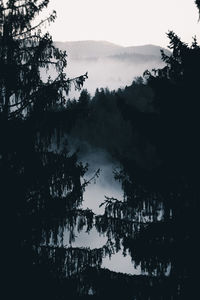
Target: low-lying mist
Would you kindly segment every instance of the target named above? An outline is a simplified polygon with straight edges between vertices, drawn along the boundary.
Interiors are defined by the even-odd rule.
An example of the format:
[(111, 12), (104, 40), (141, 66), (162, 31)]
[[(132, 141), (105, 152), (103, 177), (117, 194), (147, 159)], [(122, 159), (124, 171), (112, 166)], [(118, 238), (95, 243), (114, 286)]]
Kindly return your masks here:
[[(65, 42), (67, 43), (56, 42), (55, 44), (58, 48), (67, 52), (68, 56), (66, 72), (68, 78), (73, 78), (88, 72), (88, 78), (84, 84), (84, 88), (93, 96), (97, 88), (107, 88), (111, 90), (116, 90), (131, 85), (135, 77), (142, 76), (145, 70), (150, 70), (154, 68), (161, 68), (164, 64), (161, 58), (160, 47), (158, 46), (150, 45), (130, 47), (124, 47), (107, 42), (84, 41), (80, 42)], [(47, 73), (42, 72), (42, 77), (45, 81), (50, 76), (55, 79), (56, 73), (53, 68), (50, 68)], [(69, 98), (78, 98), (80, 93), (76, 92), (72, 89), (69, 95)], [(167, 55), (169, 52), (167, 49), (163, 49)]]
[[(84, 88), (88, 90), (91, 95), (94, 95), (96, 88), (107, 88), (111, 90), (116, 90), (120, 88), (131, 85), (135, 77), (141, 76), (146, 69), (159, 68), (164, 64), (160, 60), (155, 58), (144, 61), (142, 60), (126, 59), (120, 58), (108, 57), (106, 58), (101, 58), (92, 60), (69, 60), (68, 65), (68, 70), (67, 75), (71, 78), (75, 77), (79, 74), (83, 74), (87, 71), (89, 76), (84, 84)], [(76, 93), (71, 92), (71, 96), (75, 96), (76, 98)]]
[[(96, 171), (100, 169), (99, 177), (92, 181), (86, 188), (84, 194), (83, 208), (85, 209), (89, 208), (97, 215), (104, 213), (104, 207), (99, 207), (101, 203), (105, 200), (105, 196), (112, 197), (122, 200), (123, 198), (123, 191), (119, 182), (114, 179), (114, 171), (119, 168), (119, 163), (111, 157), (109, 153), (103, 149), (92, 146), (88, 143), (72, 137), (67, 136), (69, 151), (71, 154), (78, 150), (78, 160), (84, 164), (88, 164), (88, 171), (84, 179), (88, 180), (93, 177)], [(124, 256), (121, 249), (117, 254), (113, 254), (111, 258), (107, 257), (103, 259), (102, 267), (115, 271), (134, 275), (135, 274), (141, 274), (141, 267), (134, 267), (134, 264), (131, 259), (130, 255)], [(86, 232), (86, 227), (81, 233), (75, 232), (75, 241), (71, 243), (75, 247), (90, 247), (91, 249), (100, 248), (105, 245), (107, 241), (107, 237), (99, 234), (94, 227), (90, 232)], [(69, 232), (65, 233), (64, 243), (69, 244)]]
[(68, 145), (70, 153), (72, 153), (78, 150), (78, 160), (84, 164), (88, 164), (88, 170), (85, 176), (85, 180), (89, 180), (93, 177), (97, 170), (100, 170), (98, 178), (95, 178), (86, 188), (84, 193), (84, 197), (83, 208), (87, 208), (92, 209), (95, 214), (102, 214), (104, 210), (104, 207), (99, 207), (101, 203), (105, 200), (105, 196), (109, 197), (113, 197), (122, 200), (123, 198), (123, 192), (121, 188), (121, 184), (115, 180), (114, 175), (115, 170), (119, 169), (119, 162), (113, 159), (109, 153), (106, 150), (92, 146), (85, 141), (69, 136), (67, 136)]

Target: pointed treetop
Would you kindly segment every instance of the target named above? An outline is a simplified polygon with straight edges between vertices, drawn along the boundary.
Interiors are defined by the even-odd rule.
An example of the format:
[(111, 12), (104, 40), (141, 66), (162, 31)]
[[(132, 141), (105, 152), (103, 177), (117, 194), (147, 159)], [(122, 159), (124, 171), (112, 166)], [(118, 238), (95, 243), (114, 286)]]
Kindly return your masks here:
[(199, 16), (200, 14), (200, 0), (195, 0), (195, 2), (199, 11)]

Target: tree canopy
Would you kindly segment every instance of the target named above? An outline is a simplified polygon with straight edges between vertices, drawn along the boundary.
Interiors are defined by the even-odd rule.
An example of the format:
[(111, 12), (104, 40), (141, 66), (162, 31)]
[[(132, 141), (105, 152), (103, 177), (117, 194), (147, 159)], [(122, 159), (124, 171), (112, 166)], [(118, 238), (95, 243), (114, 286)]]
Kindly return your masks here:
[[(1, 110), (10, 118), (23, 114), (29, 113), (33, 108), (42, 109), (42, 110), (52, 108), (57, 103), (63, 104), (72, 83), (79, 89), (82, 85), (87, 75), (80, 76), (70, 80), (64, 72), (67, 62), (66, 58), (67, 56), (65, 52), (58, 49), (53, 44), (51, 36), (47, 32), (43, 34), (43, 29), (46, 24), (55, 21), (56, 15), (55, 11), (45, 19), (39, 20), (37, 24), (34, 23), (36, 18), (43, 9), (46, 8), (49, 2), (48, 0), (40, 1), (22, 1), (10, 0), (6, 2), (1, 1), (0, 16), (0, 24), (1, 28), (0, 32), (0, 61), (1, 73), (0, 82), (1, 88), (4, 92), (1, 95)], [(56, 69), (57, 74), (55, 78), (48, 77), (46, 83), (41, 76), (42, 69), (48, 71), (50, 66)]]
[(200, 12), (200, 1), (199, 0), (195, 0), (195, 2)]
[[(134, 80), (131, 86), (111, 92), (106, 89), (97, 90), (95, 96), (91, 97), (86, 90), (82, 91), (79, 100), (66, 101), (71, 85), (80, 90), (88, 73), (71, 79), (66, 76), (67, 55), (55, 47), (50, 35), (42, 32), (46, 23), (55, 21), (55, 11), (46, 19), (39, 21), (35, 26), (34, 19), (48, 6), (49, 0), (9, 0), (0, 2), (0, 161), (1, 205), (5, 217), (3, 243), (6, 247), (3, 257), (5, 261), (5, 277), (7, 281), (7, 298), (29, 299), (64, 299), (91, 298), (90, 293), (97, 299), (107, 299), (121, 297), (128, 299), (188, 299), (195, 288), (197, 274), (196, 263), (198, 255), (196, 249), (199, 191), (198, 171), (200, 166), (198, 138), (199, 119), (198, 78), (200, 63), (200, 48), (195, 37), (191, 46), (186, 45), (173, 31), (169, 33), (171, 55), (161, 54), (166, 66), (157, 70), (145, 71), (144, 76)], [(84, 139), (92, 145), (104, 148), (111, 155), (120, 162), (121, 168), (114, 176), (122, 186), (124, 198), (120, 200), (113, 197), (106, 197), (101, 205), (104, 209), (103, 215), (96, 215), (89, 209), (82, 209), (83, 193), (89, 183), (100, 174), (98, 170), (89, 181), (84, 176), (89, 166), (79, 163), (77, 152), (70, 154), (66, 142), (65, 133)], [(141, 275), (136, 276), (125, 275), (101, 269), (103, 258), (118, 252), (122, 249), (124, 255), (130, 254), (134, 265), (141, 268)], [(77, 234), (84, 230), (89, 233), (92, 228), (108, 239), (106, 244), (98, 249), (71, 246)], [(50, 68), (55, 68), (58, 76), (44, 80), (41, 72)], [(68, 231), (69, 238), (65, 239)], [(200, 7), (199, 1), (195, 3)]]

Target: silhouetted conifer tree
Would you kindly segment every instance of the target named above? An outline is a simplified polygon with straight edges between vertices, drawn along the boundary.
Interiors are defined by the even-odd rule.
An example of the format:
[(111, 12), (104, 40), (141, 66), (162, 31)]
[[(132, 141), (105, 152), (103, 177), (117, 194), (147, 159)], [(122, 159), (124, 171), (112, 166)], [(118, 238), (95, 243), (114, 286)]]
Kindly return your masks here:
[(199, 0), (195, 0), (195, 2), (200, 12), (200, 1)]
[[(145, 138), (149, 140), (157, 151), (157, 155), (152, 162), (153, 168), (148, 169), (148, 164), (143, 164), (133, 156), (128, 158), (121, 156), (121, 160), (124, 170), (115, 175), (121, 180), (125, 194), (124, 201), (108, 197), (105, 202), (105, 215), (96, 217), (96, 228), (101, 232), (107, 234), (110, 248), (117, 251), (122, 247), (125, 253), (128, 250), (136, 266), (140, 266), (143, 272), (156, 278), (149, 299), (166, 299), (187, 299), (198, 290), (197, 280), (198, 276), (198, 270), (195, 265), (198, 260), (197, 242), (196, 238), (198, 233), (199, 181), (198, 171), (200, 166), (198, 137), (199, 127), (198, 75), (200, 66), (200, 48), (195, 37), (191, 47), (184, 43), (174, 32), (169, 32), (171, 55), (165, 55), (162, 51), (162, 58), (166, 64), (164, 68), (145, 73), (148, 87), (152, 89), (154, 110), (149, 113), (158, 116), (154, 119), (144, 115), (142, 119), (145, 127), (138, 127), (138, 140), (145, 136), (143, 147), (145, 143)], [(131, 106), (124, 102), (123, 107), (123, 115), (131, 121), (134, 126), (138, 126), (137, 114), (132, 114)], [(168, 285), (170, 294), (161, 296), (156, 289), (156, 284), (162, 289), (162, 280)], [(154, 128), (154, 132), (148, 131), (148, 127)], [(152, 127), (152, 120), (157, 126)]]
[[(147, 85), (140, 77), (131, 87), (113, 94), (107, 90), (97, 91), (92, 102), (86, 90), (82, 92), (79, 100), (66, 104), (67, 109), (64, 113), (58, 110), (59, 105), (65, 107), (66, 97), (72, 83), (79, 90), (88, 74), (70, 80), (64, 72), (66, 65), (66, 53), (55, 48), (48, 33), (43, 35), (41, 29), (46, 22), (55, 21), (55, 12), (37, 25), (31, 25), (34, 18), (47, 6), (49, 1), (26, 0), (18, 1), (0, 1), (0, 136), (1, 141), (0, 156), (0, 173), (2, 208), (5, 218), (2, 241), (5, 246), (5, 277), (7, 281), (7, 298), (34, 299), (72, 299), (81, 296), (88, 298), (89, 290), (98, 299), (122, 298), (127, 299), (189, 299), (195, 287), (197, 252), (195, 246), (197, 235), (197, 206), (199, 198), (197, 172), (199, 168), (199, 148), (197, 141), (199, 124), (198, 117), (199, 105), (197, 97), (200, 49), (195, 38), (191, 47), (184, 43), (172, 31), (168, 35), (170, 39), (171, 56), (162, 55), (166, 67), (146, 73)], [(83, 191), (89, 182), (82, 179), (88, 168), (77, 162), (77, 154), (69, 155), (60, 138), (65, 116), (70, 114), (78, 118), (85, 112), (83, 119), (85, 123), (89, 121), (107, 134), (112, 126), (110, 116), (118, 115), (113, 124), (124, 125), (124, 133), (131, 132), (128, 139), (132, 150), (128, 157), (123, 151), (112, 151), (116, 146), (113, 142), (107, 149), (119, 159), (123, 167), (122, 171), (116, 174), (116, 179), (121, 181), (124, 192), (124, 200), (105, 197), (105, 213), (96, 217), (91, 210), (82, 210)], [(117, 252), (122, 248), (125, 256), (128, 250), (136, 267), (140, 266), (144, 274), (140, 276), (128, 276), (100, 269), (103, 257)], [(100, 249), (76, 248), (71, 246), (76, 230), (80, 232), (85, 227), (88, 233), (93, 226), (108, 238), (107, 244)], [(151, 109), (143, 111), (131, 104), (131, 98), (142, 98), (151, 96)], [(56, 67), (57, 77), (43, 80), (41, 76), (41, 70)], [(152, 149), (156, 149), (156, 155), (150, 156), (150, 164), (146, 158)], [(65, 237), (66, 232), (70, 233), (69, 242)]]
[[(41, 11), (48, 5), (49, 1), (22, 1), (10, 0), (5, 3), (1, 0), (0, 15), (0, 61), (1, 71), (0, 84), (2, 92), (1, 95), (1, 110), (4, 114), (5, 118), (9, 119), (20, 114), (27, 115), (35, 105), (39, 109), (45, 110), (52, 107), (57, 103), (64, 103), (65, 96), (68, 92), (72, 83), (79, 89), (82, 85), (87, 75), (80, 76), (71, 80), (67, 78), (64, 69), (67, 64), (66, 57), (66, 53), (61, 51), (54, 46), (51, 37), (48, 33), (42, 34), (42, 29), (46, 24), (54, 21), (56, 17), (55, 11), (47, 18), (39, 21), (37, 25), (32, 25), (34, 21)], [(43, 68), (47, 72), (51, 65), (58, 71), (55, 79), (49, 78), (44, 82), (41, 77), (41, 72)]]
[[(11, 300), (14, 294), (16, 298), (27, 299), (38, 298), (61, 299), (63, 296), (61, 292), (64, 284), (61, 279), (66, 280), (67, 275), (75, 274), (86, 265), (93, 265), (101, 261), (101, 251), (89, 251), (89, 249), (73, 249), (70, 245), (74, 238), (74, 230), (77, 226), (79, 231), (86, 225), (88, 232), (91, 228), (94, 214), (88, 210), (84, 211), (80, 208), (82, 201), (82, 193), (88, 182), (80, 180), (88, 168), (77, 162), (77, 154), (69, 155), (66, 148), (60, 154), (53, 150), (53, 139), (56, 138), (59, 145), (59, 128), (47, 127), (45, 114), (54, 109), (59, 105), (64, 106), (71, 85), (80, 90), (88, 74), (69, 79), (64, 72), (66, 65), (66, 53), (54, 47), (51, 37), (48, 33), (42, 35), (42, 28), (46, 23), (53, 22), (56, 16), (55, 12), (45, 19), (39, 21), (38, 25), (32, 24), (43, 9), (47, 7), (49, 1), (26, 0), (22, 1), (9, 0), (0, 2), (0, 137), (1, 141), (0, 154), (0, 175), (2, 208), (4, 212), (6, 226), (4, 231), (5, 255), (5, 276), (7, 283), (7, 298)], [(41, 75), (43, 69), (47, 71), (50, 67), (54, 67), (57, 72), (56, 78), (48, 78), (45, 82)], [(65, 231), (70, 231), (70, 241), (64, 240)], [(73, 292), (77, 293), (75, 287)]]

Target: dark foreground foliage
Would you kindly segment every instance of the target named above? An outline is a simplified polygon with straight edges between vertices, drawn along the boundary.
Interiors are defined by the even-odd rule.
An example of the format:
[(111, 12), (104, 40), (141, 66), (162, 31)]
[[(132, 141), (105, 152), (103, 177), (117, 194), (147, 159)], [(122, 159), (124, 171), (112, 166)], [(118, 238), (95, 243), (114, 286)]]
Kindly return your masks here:
[[(0, 175), (3, 230), (2, 241), (4, 267), (2, 272), (5, 282), (6, 299), (153, 299), (191, 299), (198, 288), (197, 249), (199, 209), (199, 178), (198, 174), (200, 165), (198, 136), (199, 130), (199, 96), (198, 75), (200, 67), (200, 49), (195, 38), (191, 46), (186, 45), (173, 32), (169, 33), (171, 56), (161, 55), (166, 65), (163, 69), (145, 72), (144, 78), (137, 78), (130, 87), (114, 92), (103, 90), (97, 91), (92, 100), (87, 91), (83, 91), (78, 101), (66, 101), (70, 85), (80, 88), (88, 74), (69, 80), (64, 72), (66, 65), (66, 54), (55, 48), (49, 35), (42, 36), (40, 29), (42, 25), (55, 19), (55, 13), (35, 27), (31, 23), (41, 10), (47, 6), (49, 1), (21, 1), (9, 0), (5, 4), (0, 0), (0, 141)], [(88, 167), (77, 161), (77, 153), (69, 154), (67, 146), (63, 147), (66, 133), (74, 137), (85, 140), (92, 145), (103, 148), (121, 163), (121, 171), (115, 174), (117, 180), (121, 182), (124, 193), (124, 201), (113, 198), (104, 198), (104, 215), (95, 215), (91, 210), (82, 210), (83, 193), (89, 182), (83, 179)], [(132, 276), (101, 269), (102, 259), (121, 250), (130, 254), (134, 265), (141, 268), (142, 275)], [(85, 229), (89, 232), (94, 226), (100, 234), (107, 236), (107, 243), (101, 249), (79, 248), (72, 247), (71, 243), (75, 238), (75, 232)], [(48, 71), (49, 64), (55, 66), (58, 76), (45, 82), (40, 77), (41, 67)], [(66, 232), (70, 233), (68, 240), (65, 236)]]
[[(195, 38), (191, 46), (184, 43), (173, 32), (169, 32), (171, 57), (162, 53), (162, 57), (166, 65), (163, 69), (144, 72), (144, 78), (136, 79), (131, 86), (117, 92), (106, 90), (97, 90), (93, 98), (84, 90), (78, 101), (75, 100), (68, 102), (67, 109), (62, 115), (69, 114), (74, 117), (68, 119), (68, 133), (94, 146), (103, 148), (121, 162), (122, 170), (115, 174), (117, 180), (120, 180), (125, 194), (124, 201), (112, 198), (105, 199), (105, 215), (95, 217), (95, 225), (98, 231), (107, 235), (108, 239), (108, 248), (117, 251), (121, 248), (130, 254), (136, 266), (140, 266), (143, 272), (157, 278), (158, 282), (160, 278), (173, 281), (174, 291), (171, 296), (165, 293), (166, 299), (174, 298), (187, 299), (195, 292), (198, 275), (196, 264), (198, 260), (197, 241), (198, 232), (199, 182), (198, 170), (200, 166), (198, 137), (199, 127), (198, 75), (200, 64), (200, 49)], [(162, 299), (161, 295), (154, 295), (149, 292), (149, 297)]]

